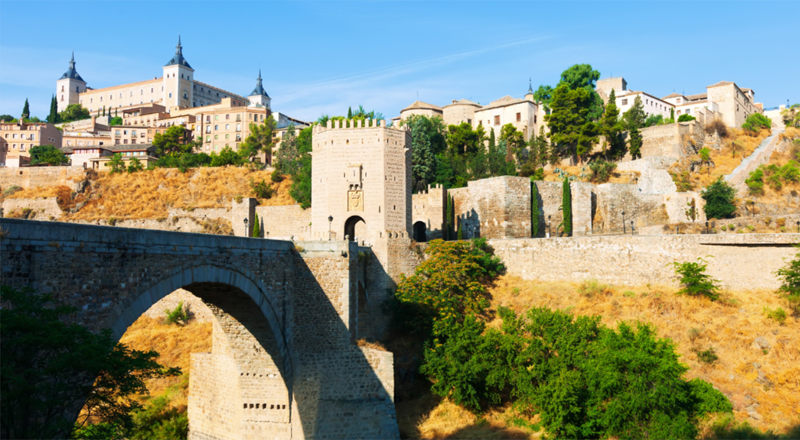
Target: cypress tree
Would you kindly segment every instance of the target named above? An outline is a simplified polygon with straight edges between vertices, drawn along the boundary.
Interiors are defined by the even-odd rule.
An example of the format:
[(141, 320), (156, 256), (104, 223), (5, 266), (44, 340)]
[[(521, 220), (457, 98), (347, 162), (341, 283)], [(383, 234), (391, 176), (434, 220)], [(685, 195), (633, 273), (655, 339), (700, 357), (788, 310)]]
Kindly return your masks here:
[(23, 119), (29, 119), (30, 115), (29, 104), (28, 99), (26, 98), (23, 110), (21, 115)]
[(458, 221), (457, 234), (457, 240), (463, 240), (462, 223), (461, 221)]
[(115, 113), (114, 116), (115, 118), (118, 117), (118, 111), (119, 110), (115, 109)]
[(562, 206), (563, 218), (562, 223), (563, 227), (563, 231), (566, 236), (572, 236), (572, 223), (571, 200), (571, 193), (569, 180), (566, 176), (563, 181), (562, 194)]
[(535, 183), (534, 178), (532, 175), (530, 178), (531, 190), (531, 237), (535, 238), (539, 236), (539, 204), (538, 202), (539, 194), (537, 185)]
[(259, 219), (257, 213), (255, 215), (253, 231), (252, 232), (252, 237), (259, 238), (261, 234), (260, 231), (260, 226)]
[(348, 107), (347, 119), (349, 120), (352, 119), (352, 111), (351, 107)]
[(49, 113), (47, 118), (47, 122), (51, 123), (55, 123), (56, 121), (57, 107), (57, 102), (54, 94), (51, 97)]
[(451, 240), (452, 236), (451, 232), (453, 224), (453, 201), (452, 196), (448, 194), (447, 199), (446, 223), (445, 240)]

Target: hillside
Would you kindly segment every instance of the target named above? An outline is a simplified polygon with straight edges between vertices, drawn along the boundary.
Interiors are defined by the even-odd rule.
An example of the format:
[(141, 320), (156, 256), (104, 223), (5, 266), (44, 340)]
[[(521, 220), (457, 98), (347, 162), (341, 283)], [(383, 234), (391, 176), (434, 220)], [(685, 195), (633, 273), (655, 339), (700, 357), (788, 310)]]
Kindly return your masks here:
[[(672, 339), (683, 362), (690, 367), (687, 378), (700, 378), (710, 382), (734, 403), (736, 423), (746, 422), (762, 430), (773, 430), (776, 434), (797, 435), (800, 420), (800, 318), (788, 317), (783, 325), (767, 317), (763, 308), (785, 307), (773, 291), (726, 292), (724, 301), (712, 302), (706, 299), (678, 296), (673, 289), (659, 286), (609, 287), (600, 286), (592, 296), (579, 293), (581, 285), (574, 283), (545, 283), (503, 275), (491, 290), (493, 310), (500, 306), (510, 307), (519, 313), (535, 306), (569, 310), (576, 314), (601, 315), (604, 324), (614, 326), (619, 322), (640, 320), (651, 323), (657, 328), (659, 336)], [(476, 416), (446, 400), (442, 401), (430, 394), (398, 404), (398, 418), (402, 433), (411, 437), (429, 439), (458, 438), (539, 438), (542, 434), (535, 422), (521, 417), (511, 408), (491, 411), (481, 416)], [(701, 362), (696, 353), (712, 347), (719, 359), (711, 365)], [(763, 349), (756, 345), (755, 338), (763, 338), (769, 348)], [(704, 434), (707, 439), (715, 436), (709, 427)], [(499, 318), (490, 325), (500, 326)]]
[[(250, 183), (263, 181), (269, 184), (275, 193), (269, 198), (260, 198), (260, 204), (266, 206), (290, 205), (295, 203), (289, 194), (291, 180), (287, 178), (278, 183), (271, 183), (270, 171), (228, 166), (216, 168), (206, 167), (191, 169), (182, 174), (178, 169), (165, 169), (161, 168), (133, 173), (112, 174), (108, 173), (89, 173), (89, 186), (81, 193), (74, 194), (68, 186), (55, 186), (28, 188), (9, 194), (6, 198), (58, 197), (59, 206), (65, 211), (64, 221), (77, 220), (120, 219), (149, 219), (168, 218), (169, 208), (190, 210), (202, 208), (229, 208), (232, 199), (238, 196), (257, 197)], [(67, 213), (74, 208), (79, 208), (73, 213)]]

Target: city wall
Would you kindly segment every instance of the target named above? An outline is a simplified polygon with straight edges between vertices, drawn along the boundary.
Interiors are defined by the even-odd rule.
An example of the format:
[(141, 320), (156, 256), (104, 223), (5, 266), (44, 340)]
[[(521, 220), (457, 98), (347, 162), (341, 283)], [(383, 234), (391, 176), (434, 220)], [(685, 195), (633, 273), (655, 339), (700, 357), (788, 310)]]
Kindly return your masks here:
[(643, 142), (641, 150), (641, 156), (645, 157), (649, 156), (670, 157), (678, 159), (694, 154), (703, 147), (705, 136), (703, 129), (703, 125), (696, 121), (691, 121), (662, 125), (657, 125), (641, 129)]
[(256, 206), (255, 211), (258, 216), (261, 223), (260, 227), (263, 232), (264, 237), (275, 238), (289, 239), (293, 236), (297, 240), (311, 239), (311, 209), (304, 210), (298, 205), (288, 205), (286, 206)]
[(736, 290), (775, 289), (781, 284), (774, 273), (798, 252), (793, 246), (800, 241), (800, 234), (722, 234), (708, 235), (633, 236), (490, 240), (489, 243), (508, 268), (508, 274), (526, 279), (559, 282), (595, 279), (602, 283), (625, 285), (659, 284), (677, 287), (672, 262), (694, 261), (703, 257), (708, 263), (708, 274), (720, 280), (725, 287)]
[(33, 188), (39, 186), (57, 186), (61, 185), (68, 186), (74, 189), (76, 183), (83, 180), (86, 170), (82, 167), (24, 167), (22, 168), (0, 168), (0, 190), (4, 190), (9, 187), (14, 185), (26, 188)]

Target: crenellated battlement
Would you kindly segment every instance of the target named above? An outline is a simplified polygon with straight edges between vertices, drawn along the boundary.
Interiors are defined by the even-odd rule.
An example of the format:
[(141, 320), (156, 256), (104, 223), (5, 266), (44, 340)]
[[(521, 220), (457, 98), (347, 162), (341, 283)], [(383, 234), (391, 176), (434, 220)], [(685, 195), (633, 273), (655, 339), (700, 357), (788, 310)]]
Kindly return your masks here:
[(325, 126), (318, 124), (314, 125), (313, 134), (317, 134), (325, 132), (329, 130), (346, 130), (365, 129), (380, 128), (402, 132), (408, 131), (408, 126), (394, 127), (386, 127), (386, 120), (360, 119), (346, 119), (344, 120), (328, 120)]

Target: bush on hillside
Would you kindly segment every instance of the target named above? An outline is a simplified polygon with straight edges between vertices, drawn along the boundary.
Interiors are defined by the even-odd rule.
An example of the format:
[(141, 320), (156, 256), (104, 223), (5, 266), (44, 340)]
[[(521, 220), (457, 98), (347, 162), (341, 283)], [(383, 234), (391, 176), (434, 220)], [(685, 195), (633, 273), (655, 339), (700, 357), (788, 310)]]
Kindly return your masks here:
[(800, 315), (800, 252), (782, 268), (775, 273), (782, 282), (778, 292), (787, 302), (789, 307), (796, 315)]
[(745, 122), (743, 123), (742, 128), (746, 132), (752, 135), (756, 135), (761, 130), (766, 128), (767, 129), (771, 128), (772, 124), (771, 119), (759, 113), (754, 113), (746, 118)]
[(251, 179), (250, 184), (252, 190), (256, 197), (256, 198), (265, 200), (271, 198), (274, 193), (273, 188), (263, 180), (256, 182)]
[(707, 218), (723, 219), (724, 218), (731, 218), (736, 210), (735, 201), (736, 190), (720, 176), (719, 178), (701, 192), (701, 196), (706, 202), (704, 208)]
[(715, 119), (705, 127), (705, 131), (707, 135), (712, 135), (716, 132), (720, 137), (725, 138), (729, 136), (728, 128), (725, 123), (718, 119)]
[(602, 160), (597, 161), (593, 162), (589, 165), (591, 172), (590, 181), (594, 183), (606, 183), (611, 178), (613, 173), (617, 166), (615, 163)]
[(171, 310), (167, 309), (164, 310), (165, 316), (165, 324), (175, 324), (184, 325), (188, 323), (190, 319), (190, 317), (186, 310), (184, 306), (183, 301), (180, 301), (176, 308)]
[(692, 296), (705, 296), (713, 301), (719, 299), (719, 282), (705, 272), (707, 268), (707, 262), (701, 258), (698, 258), (697, 262), (674, 262), (673, 264), (676, 275), (681, 286), (677, 294), (686, 294)]
[(682, 115), (681, 114), (678, 118), (678, 122), (687, 122), (696, 120), (696, 118), (694, 116), (686, 114)]

